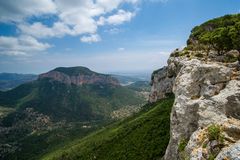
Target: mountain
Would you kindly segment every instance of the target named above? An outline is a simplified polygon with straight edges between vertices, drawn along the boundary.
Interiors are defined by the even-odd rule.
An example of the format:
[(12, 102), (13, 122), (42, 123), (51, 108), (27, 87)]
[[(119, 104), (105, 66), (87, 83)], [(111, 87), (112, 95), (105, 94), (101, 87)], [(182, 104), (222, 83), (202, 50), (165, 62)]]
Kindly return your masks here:
[[(55, 130), (60, 130), (59, 134), (73, 134), (78, 137), (75, 130), (79, 130), (84, 133), (88, 130), (93, 130), (104, 123), (113, 121), (111, 114), (114, 111), (127, 106), (136, 107), (146, 102), (143, 97), (135, 91), (120, 85), (117, 79), (107, 75), (94, 72), (84, 67), (73, 67), (67, 68), (61, 67), (40, 75), (37, 80), (23, 84), (11, 90), (3, 92), (0, 92), (0, 109), (1, 113), (0, 126), (1, 143), (0, 147), (6, 147), (1, 154), (1, 159), (18, 158), (26, 159), (29, 156), (23, 156), (25, 155), (37, 153), (44, 151), (44, 148), (40, 149), (42, 142), (36, 142), (35, 147), (28, 147), (34, 144), (28, 143), (31, 136), (33, 140), (38, 140), (44, 134), (46, 139), (57, 131)], [(66, 128), (71, 131), (65, 132), (61, 129)], [(56, 143), (56, 136), (51, 140)], [(29, 150), (25, 150), (21, 147), (30, 148)], [(48, 143), (43, 145), (51, 146), (51, 143)], [(81, 132), (79, 135), (83, 135)]]
[(31, 74), (24, 74), (8, 73), (0, 73), (0, 90), (5, 91), (5, 90), (9, 90), (16, 87), (21, 84), (32, 81), (37, 79), (37, 75)]
[(138, 104), (143, 102), (140, 97), (136, 96), (134, 91), (124, 87), (120, 86), (119, 82), (114, 78), (108, 75), (100, 74), (83, 67), (79, 67), (65, 68), (61, 67), (40, 75), (39, 76), (38, 80), (24, 84), (10, 91), (0, 93), (0, 105), (5, 107), (16, 108), (19, 110), (23, 110), (27, 108), (31, 108), (50, 117), (55, 120), (60, 120), (63, 118), (68, 121), (81, 120), (95, 120), (104, 118), (108, 118), (109, 113), (114, 110), (126, 105), (131, 105)]
[(121, 121), (117, 122), (106, 127), (84, 138), (68, 144), (64, 147), (55, 150), (40, 158), (40, 159), (45, 160), (55, 160), (59, 159), (70, 160), (76, 160), (80, 159), (84, 160), (91, 159), (106, 160), (119, 159), (123, 160), (126, 159), (140, 159), (142, 160), (157, 159), (163, 156), (168, 143), (169, 138), (170, 120), (170, 114), (172, 105), (173, 105), (174, 98), (171, 94), (169, 97), (153, 104), (149, 104), (143, 107), (143, 110), (133, 116)]
[(106, 85), (119, 86), (120, 85), (117, 79), (114, 78), (109, 75), (100, 74), (92, 71), (87, 68), (83, 67), (73, 67), (67, 68), (63, 67), (59, 67), (47, 73), (39, 75), (39, 79), (46, 79), (46, 78), (61, 82), (67, 84), (73, 84), (79, 86), (85, 85), (87, 84), (102, 85)]

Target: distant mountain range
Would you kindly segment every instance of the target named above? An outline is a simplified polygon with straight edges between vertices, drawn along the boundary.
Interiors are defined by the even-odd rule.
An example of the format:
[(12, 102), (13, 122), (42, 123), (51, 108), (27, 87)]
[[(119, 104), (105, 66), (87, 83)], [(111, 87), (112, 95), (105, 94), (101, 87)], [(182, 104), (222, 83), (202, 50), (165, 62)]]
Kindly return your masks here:
[[(10, 73), (0, 73), (0, 91), (6, 91), (14, 88), (20, 85), (37, 79), (39, 75), (35, 74), (28, 74)], [(150, 78), (145, 74), (141, 74), (125, 75), (121, 75), (124, 73), (119, 73), (119, 75), (117, 74), (108, 74), (115, 78), (119, 81), (120, 85), (125, 86), (132, 84), (139, 81), (150, 81)], [(63, 72), (67, 72), (67, 71), (64, 67), (60, 67), (56, 69), (59, 70)], [(46, 76), (46, 74), (44, 74), (40, 76)], [(65, 73), (68, 74), (75, 74), (73, 73)], [(83, 68), (87, 69), (84, 67), (83, 67)], [(78, 70), (81, 71), (81, 70), (82, 69)]]
[(19, 85), (27, 82), (32, 81), (37, 79), (37, 75), (31, 74), (25, 74), (9, 73), (0, 73), (0, 90), (5, 91), (3, 90), (8, 90), (14, 88)]

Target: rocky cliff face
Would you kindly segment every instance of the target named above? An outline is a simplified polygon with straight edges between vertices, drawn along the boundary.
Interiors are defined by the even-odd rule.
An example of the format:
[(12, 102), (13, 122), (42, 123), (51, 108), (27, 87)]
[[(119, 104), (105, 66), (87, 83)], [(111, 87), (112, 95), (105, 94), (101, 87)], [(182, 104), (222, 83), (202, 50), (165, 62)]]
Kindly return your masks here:
[[(212, 158), (221, 159), (235, 159), (239, 158), (240, 150), (240, 76), (238, 62), (228, 63), (213, 61), (203, 58), (198, 58), (191, 56), (171, 56), (168, 61), (168, 66), (153, 73), (152, 82), (152, 91), (150, 95), (149, 101), (153, 102), (164, 97), (168, 93), (172, 91), (175, 95), (175, 102), (172, 109), (171, 118), (171, 135), (169, 144), (164, 157), (166, 160), (185, 159), (199, 160)], [(172, 55), (176, 55), (175, 51)], [(183, 50), (179, 52), (182, 54)]]
[(118, 80), (108, 75), (100, 74), (93, 72), (91, 72), (91, 74), (80, 73), (72, 75), (66, 74), (66, 73), (55, 70), (52, 70), (52, 71), (39, 75), (39, 79), (42, 79), (47, 78), (61, 82), (67, 84), (83, 85), (84, 84), (109, 84), (111, 85), (118, 86), (121, 84), (119, 84)]
[(155, 102), (159, 99), (165, 98), (167, 93), (172, 93), (172, 91), (173, 83), (175, 79), (174, 75), (172, 75), (169, 71), (169, 67), (164, 67), (160, 69), (153, 72), (151, 79), (151, 91), (149, 97), (149, 102), (151, 103)]

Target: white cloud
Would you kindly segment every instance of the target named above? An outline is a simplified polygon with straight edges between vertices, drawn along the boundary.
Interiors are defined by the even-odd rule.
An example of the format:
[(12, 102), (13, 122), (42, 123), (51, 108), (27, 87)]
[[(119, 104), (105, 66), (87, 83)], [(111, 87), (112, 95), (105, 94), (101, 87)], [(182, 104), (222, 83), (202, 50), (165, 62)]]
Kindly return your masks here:
[(50, 45), (46, 43), (42, 43), (38, 41), (34, 38), (30, 36), (23, 35), (17, 38), (15, 37), (10, 37), (0, 36), (0, 54), (9, 55), (25, 55), (38, 52), (43, 51), (51, 47)]
[(123, 30), (118, 28), (110, 28), (110, 29), (103, 31), (108, 33), (111, 34), (117, 34), (123, 32)]
[(80, 40), (81, 42), (90, 43), (97, 42), (101, 41), (101, 37), (99, 35), (95, 34), (87, 36), (83, 36)]
[(138, 3), (140, 0), (96, 0), (96, 4), (104, 8), (105, 11), (112, 11), (114, 9), (118, 8), (118, 6), (122, 3), (129, 3), (133, 4), (133, 5)]
[[(25, 54), (25, 55), (33, 53), (44, 50), (50, 47), (48, 44), (40, 42), (34, 38), (62, 37), (68, 35), (75, 36), (85, 34), (90, 34), (90, 36), (83, 36), (80, 40), (88, 43), (97, 42), (101, 41), (101, 37), (97, 33), (98, 25), (95, 19), (100, 16), (110, 13), (114, 10), (119, 10), (117, 14), (108, 17), (105, 21), (109, 24), (120, 24), (131, 19), (131, 12), (124, 11), (118, 9), (120, 4), (125, 3), (129, 3), (133, 4), (137, 2), (137, 0), (75, 0), (68, 1), (64, 0), (43, 0), (39, 1), (25, 0), (21, 0), (21, 4), (19, 4), (13, 0), (9, 0), (5, 1), (0, 1), (0, 22), (15, 22), (20, 32), (20, 37), (1, 37), (0, 49), (1, 54), (16, 55)], [(25, 19), (34, 16), (38, 17), (45, 14), (53, 14), (58, 17), (57, 21), (53, 22), (52, 26), (47, 26), (40, 22), (34, 22), (30, 25)], [(27, 37), (21, 35), (28, 35)]]
[[(98, 26), (109, 25), (118, 25), (131, 20), (135, 15), (134, 13), (120, 9), (121, 4), (125, 3), (129, 3), (134, 6), (139, 0), (95, 0), (97, 1), (91, 0), (73, 0), (69, 1), (63, 0), (57, 0), (53, 1), (48, 1), (54, 4), (53, 9), (48, 13), (56, 12), (56, 15), (59, 19), (50, 26), (46, 26), (40, 22), (35, 22), (31, 24), (26, 23), (19, 23), (18, 27), (22, 33), (33, 36), (37, 38), (60, 37), (67, 35), (77, 36), (84, 34), (97, 34)], [(28, 14), (29, 17), (34, 14)], [(116, 10), (115, 14), (111, 13)], [(24, 14), (25, 18), (28, 16)], [(97, 22), (96, 19), (100, 19)], [(31, 7), (29, 6), (29, 7), (31, 11)], [(108, 15), (108, 17), (105, 16)]]
[(117, 14), (110, 16), (106, 19), (106, 21), (108, 24), (112, 24), (116, 25), (121, 24), (124, 22), (127, 22), (131, 20), (135, 15), (135, 13), (129, 12), (127, 12), (123, 10), (119, 10)]
[(68, 26), (63, 23), (59, 22), (54, 23), (53, 27), (48, 27), (39, 22), (36, 22), (31, 25), (29, 24), (20, 24), (18, 27), (21, 31), (23, 34), (27, 34), (33, 36), (37, 38), (57, 37), (61, 37), (67, 34), (73, 35), (74, 33)]
[(121, 47), (119, 48), (118, 49), (119, 52), (125, 51), (125, 48)]
[(153, 2), (159, 3), (157, 2), (165, 3), (169, 1), (170, 0), (144, 0), (147, 1), (152, 2), (155, 3)]
[(123, 23), (126, 22), (130, 21), (135, 15), (136, 14), (128, 11), (125, 11), (121, 9), (117, 11), (117, 13), (106, 18), (102, 16), (99, 19), (97, 23), (99, 24), (97, 25), (103, 25), (107, 24), (118, 25)]
[(34, 0), (36, 1), (30, 0), (23, 0), (19, 1), (13, 0), (1, 0), (0, 3), (0, 21), (3, 22), (19, 22), (23, 20), (24, 20), (24, 18), (32, 16), (38, 16), (44, 14), (51, 14), (56, 13), (56, 7), (55, 3), (51, 0)]
[[(10, 55), (29, 54), (44, 50), (50, 47), (47, 43), (39, 42), (37, 39), (41, 38), (62, 37), (66, 35), (79, 36), (88, 34), (91, 36), (83, 36), (80, 40), (88, 43), (101, 41), (101, 38), (98, 34), (98, 29), (100, 26), (111, 25), (119, 25), (132, 20), (135, 15), (135, 11), (139, 2), (144, 0), (23, 0), (19, 1), (11, 0), (0, 0), (0, 22), (9, 23), (9, 22), (15, 24), (19, 30), (19, 37), (1, 37), (1, 54), (5, 53)], [(56, 17), (55, 21), (51, 25), (47, 26), (40, 21), (35, 21), (31, 23), (26, 20), (33, 17), (38, 18), (44, 15), (53, 15), (51, 16), (45, 16), (51, 21), (52, 21), (51, 17)], [(131, 9), (125, 10), (122, 9), (123, 4), (130, 4)], [(32, 43), (28, 42), (29, 46), (25, 44), (27, 40), (32, 40)], [(27, 38), (22, 35), (28, 35)]]

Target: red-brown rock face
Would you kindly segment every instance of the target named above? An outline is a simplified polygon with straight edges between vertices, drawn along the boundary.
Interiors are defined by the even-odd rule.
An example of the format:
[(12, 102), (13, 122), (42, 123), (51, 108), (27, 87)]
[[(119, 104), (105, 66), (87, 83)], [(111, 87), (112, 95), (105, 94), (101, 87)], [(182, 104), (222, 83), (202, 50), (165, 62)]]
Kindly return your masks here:
[(86, 75), (80, 74), (76, 76), (70, 76), (61, 72), (55, 71), (54, 70), (40, 75), (39, 74), (39, 79), (48, 78), (61, 82), (67, 84), (83, 85), (84, 84), (108, 84), (116, 86), (120, 85), (117, 79), (114, 78), (108, 75), (94, 73), (90, 75)]

